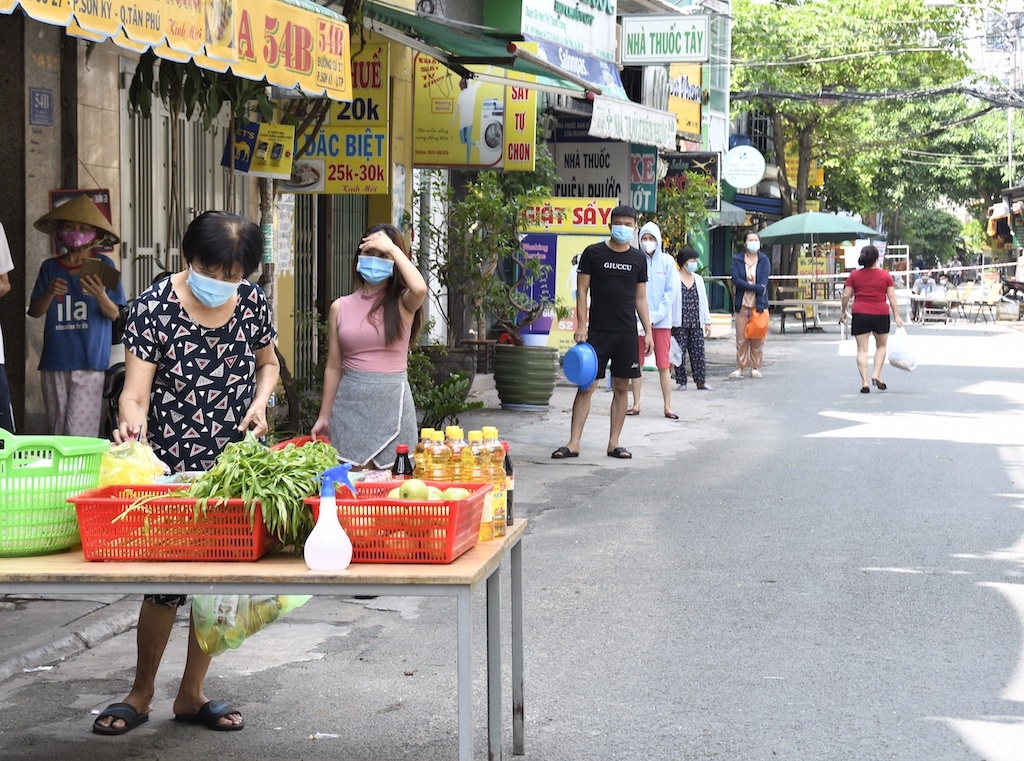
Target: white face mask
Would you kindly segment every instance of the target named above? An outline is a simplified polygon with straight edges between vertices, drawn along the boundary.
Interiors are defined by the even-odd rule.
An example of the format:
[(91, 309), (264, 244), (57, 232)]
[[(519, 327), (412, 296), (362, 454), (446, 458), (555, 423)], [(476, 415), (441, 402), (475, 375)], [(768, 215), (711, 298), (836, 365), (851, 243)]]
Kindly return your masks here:
[(657, 245), (656, 241), (652, 240), (645, 240), (641, 242), (641, 246), (645, 252), (649, 253), (653, 253), (656, 249)]
[(760, 245), (759, 241), (746, 241), (746, 247), (747, 251), (752, 252), (758, 252), (760, 249)]

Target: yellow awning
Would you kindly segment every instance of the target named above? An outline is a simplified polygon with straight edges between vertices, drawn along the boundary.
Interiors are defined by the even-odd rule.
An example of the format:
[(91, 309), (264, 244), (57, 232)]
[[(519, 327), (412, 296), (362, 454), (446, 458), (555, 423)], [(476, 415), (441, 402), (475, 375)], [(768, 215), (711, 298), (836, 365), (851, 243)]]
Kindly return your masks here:
[(127, 0), (63, 0), (55, 5), (52, 0), (0, 0), (0, 13), (11, 14), (20, 7), (29, 17), (44, 23), (65, 27), (71, 35), (98, 41), (108, 39), (122, 47), (138, 52), (151, 48), (160, 57), (180, 62), (192, 59), (199, 67), (223, 72), (230, 67), (237, 76), (258, 81), (265, 79), (271, 84), (337, 100), (352, 100), (349, 26), (344, 17), (309, 0)]

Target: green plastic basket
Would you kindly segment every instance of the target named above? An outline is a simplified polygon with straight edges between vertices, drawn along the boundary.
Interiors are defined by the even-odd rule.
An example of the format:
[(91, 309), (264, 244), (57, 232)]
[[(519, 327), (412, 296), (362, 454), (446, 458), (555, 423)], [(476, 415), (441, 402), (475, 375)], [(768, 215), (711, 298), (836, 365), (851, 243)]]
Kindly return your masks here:
[(54, 436), (17, 436), (0, 429), (0, 557), (43, 555), (66, 550), (79, 542), (79, 532), (75, 507), (67, 499), (98, 484), (102, 454), (110, 448), (110, 441), (97, 438)]

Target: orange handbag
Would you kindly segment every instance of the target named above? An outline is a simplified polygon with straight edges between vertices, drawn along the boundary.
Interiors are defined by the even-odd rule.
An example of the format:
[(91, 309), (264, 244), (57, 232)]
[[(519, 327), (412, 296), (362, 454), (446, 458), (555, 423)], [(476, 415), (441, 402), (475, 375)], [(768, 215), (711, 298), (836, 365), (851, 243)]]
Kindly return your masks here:
[(755, 309), (746, 325), (744, 333), (746, 338), (757, 340), (766, 338), (769, 327), (769, 314), (768, 310), (758, 312)]

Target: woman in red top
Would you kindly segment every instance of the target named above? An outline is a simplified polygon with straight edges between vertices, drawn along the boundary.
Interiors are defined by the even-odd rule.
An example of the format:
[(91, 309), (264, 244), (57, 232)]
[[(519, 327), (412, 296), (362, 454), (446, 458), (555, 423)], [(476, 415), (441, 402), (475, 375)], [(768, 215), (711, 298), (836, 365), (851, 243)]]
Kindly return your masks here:
[(888, 387), (881, 381), (880, 374), (885, 361), (887, 340), (890, 327), (890, 310), (898, 328), (903, 326), (896, 300), (893, 278), (887, 271), (879, 267), (879, 251), (874, 245), (867, 245), (861, 251), (859, 263), (863, 268), (852, 272), (846, 280), (842, 298), (842, 310), (840, 321), (845, 322), (850, 297), (855, 297), (852, 313), (851, 332), (857, 343), (857, 365), (862, 381), (861, 393), (870, 393), (868, 370), (868, 334), (873, 334), (875, 342), (874, 371), (870, 380), (878, 389), (884, 390)]

